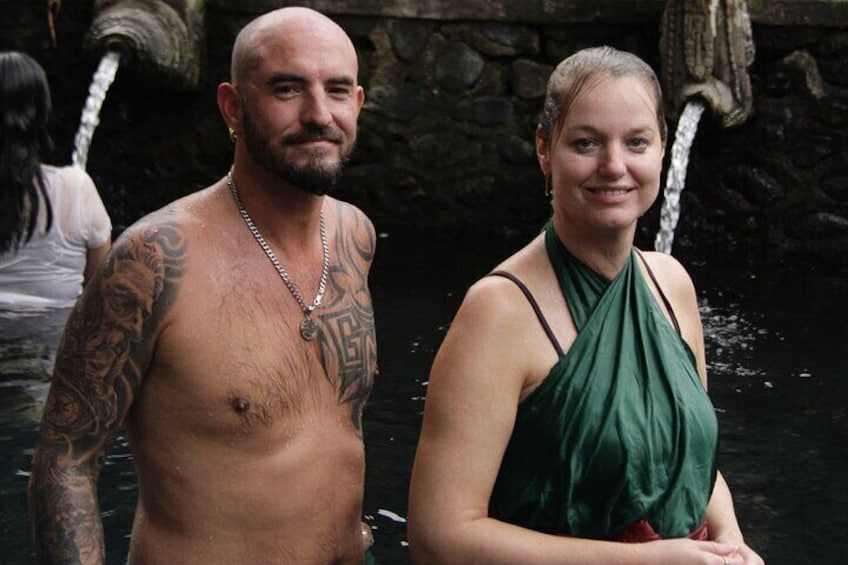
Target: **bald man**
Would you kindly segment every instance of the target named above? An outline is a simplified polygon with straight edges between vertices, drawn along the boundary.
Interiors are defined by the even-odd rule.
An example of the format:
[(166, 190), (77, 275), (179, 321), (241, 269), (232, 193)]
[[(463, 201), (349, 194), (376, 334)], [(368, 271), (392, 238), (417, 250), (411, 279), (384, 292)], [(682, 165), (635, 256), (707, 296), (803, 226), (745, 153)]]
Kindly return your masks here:
[(31, 515), (38, 556), (41, 563), (103, 563), (104, 545), (95, 487), (110, 439), (125, 425), (140, 483), (130, 547), (131, 564), (362, 564), (367, 535), (361, 524), (364, 468), (361, 414), (376, 373), (375, 328), (367, 278), (375, 248), (374, 227), (361, 211), (331, 196), (356, 140), (356, 124), (365, 94), (357, 81), (357, 57), (351, 41), (340, 27), (319, 13), (303, 8), (285, 8), (263, 15), (246, 26), (235, 39), (231, 83), (219, 84), (216, 101), (234, 144), (234, 163), (224, 179), (153, 213), (126, 230), (72, 312), (61, 346), (34, 456), (30, 484)]

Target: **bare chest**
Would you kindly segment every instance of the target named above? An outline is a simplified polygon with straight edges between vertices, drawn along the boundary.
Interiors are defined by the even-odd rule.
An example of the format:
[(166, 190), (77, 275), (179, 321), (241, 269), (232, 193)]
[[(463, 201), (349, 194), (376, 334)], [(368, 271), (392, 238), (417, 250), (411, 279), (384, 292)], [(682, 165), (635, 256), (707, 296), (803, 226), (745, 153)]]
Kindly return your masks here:
[(303, 339), (302, 328), (305, 314), (289, 290), (264, 261), (244, 260), (225, 265), (196, 264), (189, 272), (177, 297), (171, 322), (162, 332), (146, 386), (171, 389), (169, 396), (184, 399), (196, 411), (212, 414), (223, 423), (234, 423), (244, 431), (275, 426), (282, 422), (296, 422), (312, 414), (341, 416), (358, 431), (361, 425), (361, 411), (370, 392), (376, 370), (376, 343), (372, 309), (366, 282), (338, 267), (330, 274), (322, 305), (311, 314), (318, 333), (310, 340)]

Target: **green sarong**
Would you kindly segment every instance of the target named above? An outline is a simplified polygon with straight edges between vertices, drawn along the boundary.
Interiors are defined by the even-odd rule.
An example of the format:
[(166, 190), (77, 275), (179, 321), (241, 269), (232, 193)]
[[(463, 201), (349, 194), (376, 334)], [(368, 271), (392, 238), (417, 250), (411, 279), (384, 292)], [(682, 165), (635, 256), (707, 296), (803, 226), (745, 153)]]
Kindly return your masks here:
[(519, 405), (515, 425), (491, 495), (489, 516), (542, 532), (610, 541), (636, 521), (645, 519), (662, 538), (684, 537), (701, 526), (716, 477), (717, 421), (714, 410), (698, 376), (694, 354), (667, 319), (639, 270), (635, 250), (619, 274), (610, 282), (583, 265), (564, 248), (550, 223), (546, 228), (546, 249), (578, 331), (575, 342), (553, 367), (543, 382)]

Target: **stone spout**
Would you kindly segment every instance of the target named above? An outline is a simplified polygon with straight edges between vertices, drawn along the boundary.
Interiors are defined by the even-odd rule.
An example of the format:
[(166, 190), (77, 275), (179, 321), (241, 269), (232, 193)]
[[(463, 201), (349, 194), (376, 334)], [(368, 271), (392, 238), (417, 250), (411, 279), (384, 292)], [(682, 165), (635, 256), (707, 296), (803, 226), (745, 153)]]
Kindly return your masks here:
[(94, 0), (94, 18), (85, 38), (84, 46), (87, 50), (99, 53), (111, 50), (120, 52), (123, 65), (131, 67), (141, 75), (158, 81), (166, 87), (178, 90), (191, 90), (197, 87), (199, 82), (202, 50), (205, 38), (203, 0)]
[(662, 18), (660, 43), (661, 75), (668, 114), (672, 117), (678, 116), (689, 98), (700, 97), (719, 118), (724, 128), (741, 124), (750, 116), (753, 107), (752, 92), (748, 68), (754, 60), (754, 47), (750, 20), (745, 0), (667, 0)]

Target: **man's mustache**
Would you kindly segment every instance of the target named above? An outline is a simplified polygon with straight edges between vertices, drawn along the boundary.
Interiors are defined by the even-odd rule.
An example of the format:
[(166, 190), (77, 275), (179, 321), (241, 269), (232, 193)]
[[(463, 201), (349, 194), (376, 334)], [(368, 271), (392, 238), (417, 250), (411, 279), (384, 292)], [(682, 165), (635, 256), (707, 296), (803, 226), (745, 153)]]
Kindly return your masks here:
[(325, 141), (340, 144), (344, 141), (344, 137), (342, 133), (331, 126), (323, 126), (307, 125), (299, 132), (287, 135), (282, 138), (284, 144), (289, 145), (305, 143), (317, 141)]

